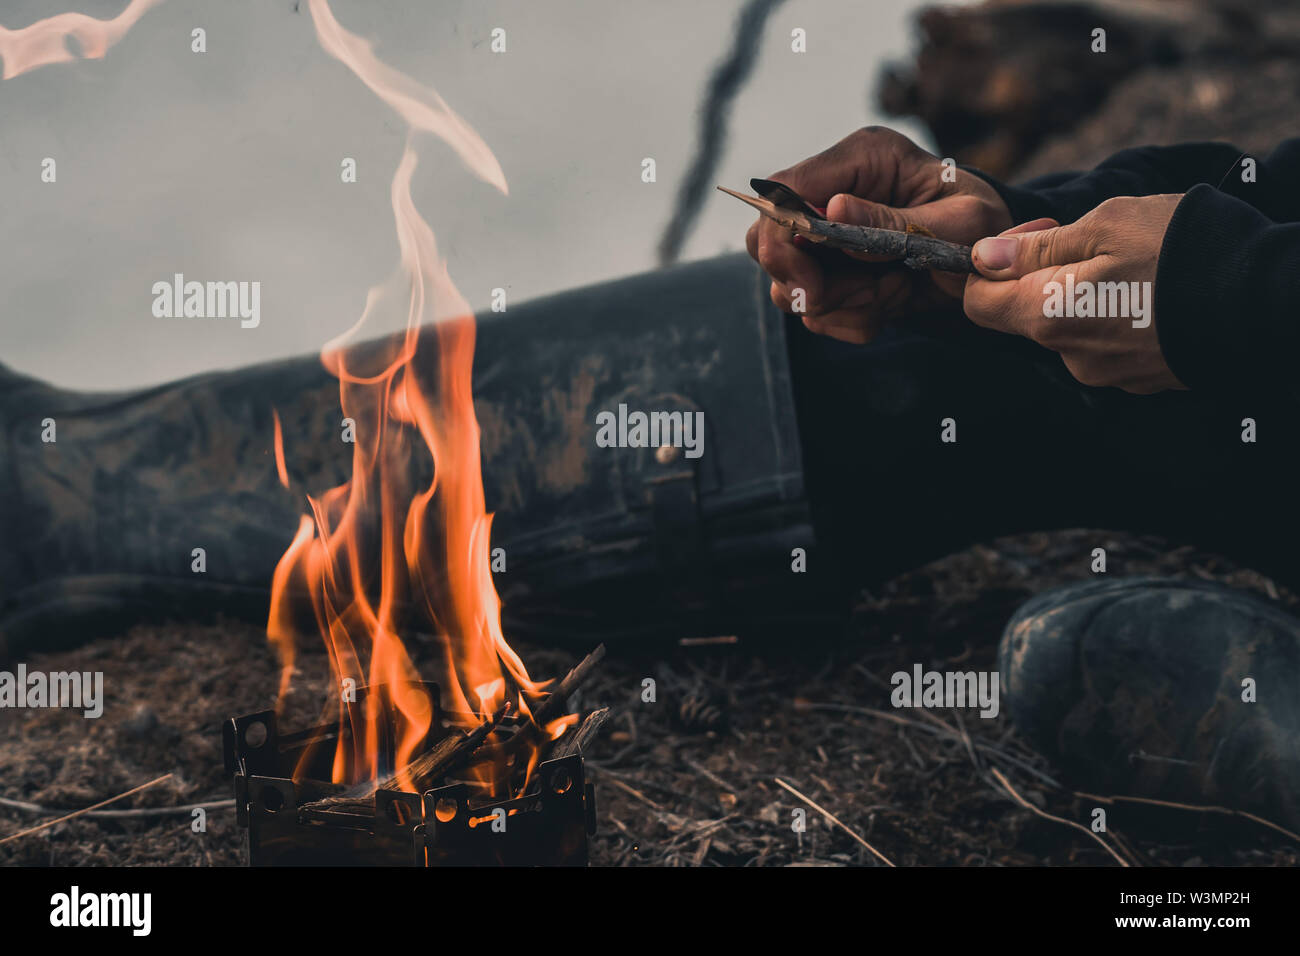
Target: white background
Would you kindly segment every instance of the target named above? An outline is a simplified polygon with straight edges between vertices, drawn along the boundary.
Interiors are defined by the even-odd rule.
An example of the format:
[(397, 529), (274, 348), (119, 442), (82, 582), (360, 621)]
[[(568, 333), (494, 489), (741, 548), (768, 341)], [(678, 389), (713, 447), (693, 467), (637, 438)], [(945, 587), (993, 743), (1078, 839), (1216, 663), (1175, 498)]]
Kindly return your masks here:
[[(151, 11), (102, 59), (46, 66), (0, 84), (0, 309), (0, 362), (67, 387), (97, 389), (132, 387), (318, 349), (358, 318), (367, 288), (391, 274), (397, 253), (387, 190), (406, 137), (403, 122), (319, 47), (309, 13), (289, 0), (169, 0)], [(332, 0), (341, 25), (374, 43), (379, 58), (437, 90), (482, 136), (502, 164), (511, 190), (507, 198), (475, 179), (441, 143), (424, 148), (413, 191), (462, 292), (476, 309), (487, 305), (492, 287), (506, 287), (511, 305), (545, 293), (655, 267), (655, 249), (695, 146), (697, 113), (711, 69), (729, 47), (738, 2), (566, 0)], [(880, 67), (912, 53), (914, 0), (789, 0), (770, 17), (755, 72), (735, 103), (719, 182), (736, 187), (820, 150), (864, 123), (885, 121), (873, 104)], [(261, 327), (241, 330), (238, 321), (153, 318), (151, 285), (179, 271), (189, 279), (262, 282)], [(712, 192), (683, 259), (741, 249), (750, 216), (736, 201)], [(117, 15), (126, 0), (0, 0), (0, 24), (11, 30), (70, 8), (104, 19)], [(357, 158), (359, 183), (340, 183), (340, 159)], [(58, 183), (40, 182), (40, 163), (46, 155), (57, 159)], [(508, 53), (489, 52), (492, 28), (507, 30)], [(658, 183), (640, 182), (641, 159), (657, 159)], [(190, 30), (205, 27), (208, 53), (190, 52)], [(790, 52), (790, 30), (807, 30), (808, 53)], [(892, 122), (916, 138), (917, 127)]]

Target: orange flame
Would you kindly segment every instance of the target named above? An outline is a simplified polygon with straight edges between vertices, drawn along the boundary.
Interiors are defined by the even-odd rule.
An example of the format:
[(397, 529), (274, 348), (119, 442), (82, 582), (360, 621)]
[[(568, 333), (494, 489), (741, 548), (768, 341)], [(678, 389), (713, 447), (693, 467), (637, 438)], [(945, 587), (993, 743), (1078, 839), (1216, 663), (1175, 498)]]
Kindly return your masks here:
[[(450, 279), (430, 227), (416, 210), (410, 192), (418, 156), (409, 138), (389, 191), (400, 252), (399, 270), (389, 283), (371, 288), (360, 320), (322, 349), (323, 365), (339, 378), (342, 413), (356, 424), (350, 481), (309, 500), (311, 510), (275, 571), (268, 634), (282, 658), (281, 697), (290, 684), (296, 631), (288, 594), (292, 587), (307, 591), (340, 688), (337, 716), (341, 730), (333, 764), (333, 780), (350, 784), (392, 772), (404, 788), (414, 785), (404, 769), (430, 730), (432, 711), (400, 633), (415, 628), (446, 636), (438, 683), (447, 709), (487, 717), (508, 701), (514, 713), (530, 714), (526, 697), (543, 692), (501, 634), (500, 603), (490, 572), (490, 515), (485, 512), (477, 422), (470, 388), (476, 329), (471, 311)], [(449, 145), (476, 176), (506, 192), (505, 177), (487, 145), (437, 94), (377, 61), (367, 43), (344, 29), (334, 18), (325, 0), (308, 0), (320, 44), (402, 116), (413, 131), (431, 132)], [(375, 313), (405, 314), (406, 334), (363, 349), (347, 348)], [(410, 487), (411, 463), (429, 458), (433, 475), (426, 488)], [(392, 749), (394, 766), (379, 767), (385, 740)], [(347, 692), (369, 686), (364, 703)], [(530, 772), (537, 759), (536, 747), (527, 762)], [(277, 455), (281, 448), (277, 414)]]
[(287, 489), (290, 485), (283, 444), (283, 435), (281, 421), (277, 410), (273, 408), (274, 438), (274, 450), (278, 477), (281, 485)]
[(576, 724), (578, 720), (578, 714), (570, 714), (556, 719), (547, 724), (546, 733), (550, 740), (556, 740), (563, 735), (565, 731)]
[(70, 12), (56, 15), (17, 30), (10, 30), (0, 27), (0, 56), (5, 64), (0, 78), (7, 80), (42, 66), (72, 61), (78, 58), (68, 47), (68, 39), (75, 39), (80, 49), (80, 59), (101, 59), (150, 8), (159, 4), (163, 0), (132, 0), (122, 12), (112, 20), (99, 20), (84, 14)]

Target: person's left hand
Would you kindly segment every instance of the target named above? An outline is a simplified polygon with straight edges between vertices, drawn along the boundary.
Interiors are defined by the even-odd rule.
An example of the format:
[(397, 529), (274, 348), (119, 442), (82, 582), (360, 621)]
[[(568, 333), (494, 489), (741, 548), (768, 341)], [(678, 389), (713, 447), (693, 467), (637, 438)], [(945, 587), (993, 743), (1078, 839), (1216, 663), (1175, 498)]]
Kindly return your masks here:
[(1116, 387), (1139, 394), (1185, 388), (1166, 363), (1157, 338), (1153, 302), (1157, 265), (1165, 232), (1182, 195), (1173, 194), (1144, 197), (1118, 197), (1106, 201), (1071, 225), (1061, 226), (1051, 219), (1035, 220), (976, 243), (972, 258), (979, 273), (967, 280), (963, 301), (965, 312), (976, 324), (1024, 336), (1060, 354), (1069, 372), (1083, 385)]

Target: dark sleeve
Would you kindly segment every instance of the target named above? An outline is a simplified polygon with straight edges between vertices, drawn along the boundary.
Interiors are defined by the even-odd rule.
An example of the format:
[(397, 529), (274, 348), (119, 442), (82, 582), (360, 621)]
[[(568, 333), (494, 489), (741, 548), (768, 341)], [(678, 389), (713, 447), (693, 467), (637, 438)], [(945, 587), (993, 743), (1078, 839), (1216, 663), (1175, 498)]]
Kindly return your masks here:
[[(1228, 143), (1204, 143), (1130, 149), (1120, 152), (1089, 172), (1057, 174), (1019, 186), (1008, 186), (972, 170), (998, 189), (1017, 224), (1046, 216), (1063, 223), (1072, 223), (1109, 198), (1185, 192), (1166, 230), (1157, 269), (1154, 310), (1161, 349), (1172, 371), (1191, 389), (1239, 394), (1278, 389), (1293, 400), (1300, 399), (1300, 377), (1293, 371), (1300, 357), (1300, 169), (1300, 138), (1285, 141), (1266, 157), (1252, 157)], [(1243, 178), (1246, 158), (1254, 158), (1253, 177)]]
[(1300, 398), (1300, 375), (1295, 372), (1300, 350), (1300, 224), (1274, 222), (1257, 209), (1207, 184), (1191, 187), (1177, 207), (1164, 236), (1156, 277), (1154, 311), (1161, 349), (1171, 369), (1188, 388), (1240, 394), (1264, 389), (1278, 390), (1292, 399)]
[[(1300, 222), (1300, 138), (1285, 141), (1266, 157), (1255, 157), (1227, 143), (1192, 143), (1166, 147), (1140, 147), (1119, 152), (1089, 172), (1057, 174), (1018, 186), (1001, 183), (975, 170), (970, 170), (988, 181), (1001, 194), (1017, 224), (1045, 216), (1065, 224), (1075, 221), (1109, 198), (1187, 192), (1199, 184), (1206, 184), (1253, 207), (1275, 222)], [(1246, 171), (1243, 161), (1254, 159), (1253, 182), (1242, 179)]]

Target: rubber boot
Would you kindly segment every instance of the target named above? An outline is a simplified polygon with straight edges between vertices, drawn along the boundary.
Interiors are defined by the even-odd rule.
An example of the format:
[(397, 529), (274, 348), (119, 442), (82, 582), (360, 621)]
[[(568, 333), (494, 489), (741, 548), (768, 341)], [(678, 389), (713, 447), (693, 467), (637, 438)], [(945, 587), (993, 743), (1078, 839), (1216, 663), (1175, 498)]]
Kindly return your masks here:
[[(731, 255), (568, 292), (480, 317), (473, 373), (487, 506), (495, 514), (492, 545), (506, 549), (506, 570), (495, 574), (508, 633), (588, 645), (593, 638), (726, 634), (762, 630), (796, 640), (843, 616), (851, 591), (996, 534), (1064, 527), (1097, 527), (1163, 533), (1172, 543), (1215, 548), (1282, 580), (1296, 581), (1297, 516), (1289, 479), (1297, 416), (1254, 398), (1228, 403), (1182, 392), (1143, 397), (1078, 385), (1056, 355), (1025, 340), (976, 328), (959, 315), (911, 318), (864, 348), (816, 336), (772, 307), (766, 278), (745, 255)], [(136, 621), (232, 614), (265, 621), (271, 573), (294, 535), (307, 498), (348, 479), (353, 446), (343, 442), (337, 382), (312, 356), (194, 377), (130, 394), (64, 392), (13, 372), (0, 375), (0, 658), (99, 636)], [(698, 458), (654, 448), (598, 446), (597, 415), (627, 410), (703, 413), (705, 442)], [(273, 409), (281, 418), (290, 488), (279, 484), (273, 448)], [(1246, 417), (1258, 427), (1259, 442), (1243, 442)]]
[(1247, 810), (1284, 825), (1300, 827), (1300, 620), (1270, 602), (1216, 583), (1169, 578), (1133, 577), (1085, 582), (1044, 592), (1027, 602), (1008, 623), (999, 650), (1000, 675), (1007, 710), (1017, 729), (1057, 765), (1069, 784), (1092, 793), (1150, 798)]
[[(823, 613), (829, 606), (811, 575), (792, 572), (792, 551), (813, 549), (785, 339), (787, 320), (771, 305), (756, 267), (745, 257), (726, 257), (555, 296), (480, 318), (473, 371), (487, 507), (495, 513), (492, 544), (505, 550), (505, 571), (494, 574), (509, 629), (580, 644), (637, 633), (732, 633), (748, 621), (779, 628), (798, 613)], [(141, 620), (194, 619), (224, 613), (265, 621), (272, 572), (296, 532), (307, 499), (348, 479), (354, 446), (344, 441), (338, 384), (315, 355), (193, 378), (128, 394), (75, 394), (8, 371), (0, 375), (0, 528), (0, 659), (77, 642)], [(598, 447), (597, 415), (629, 411), (703, 413), (699, 448)], [(274, 451), (273, 409), (282, 421), (289, 488), (280, 487)], [(412, 483), (429, 479), (412, 460)]]

